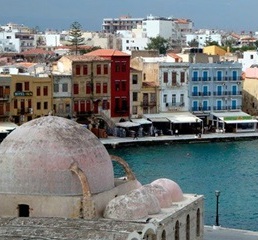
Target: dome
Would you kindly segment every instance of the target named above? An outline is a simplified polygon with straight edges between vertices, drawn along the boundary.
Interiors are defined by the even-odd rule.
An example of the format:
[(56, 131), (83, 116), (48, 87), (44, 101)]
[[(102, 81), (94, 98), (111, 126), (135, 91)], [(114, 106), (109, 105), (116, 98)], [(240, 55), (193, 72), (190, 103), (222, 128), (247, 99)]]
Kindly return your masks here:
[(102, 192), (114, 188), (114, 177), (112, 161), (106, 149), (96, 136), (83, 126), (71, 120), (59, 117), (51, 116), (37, 118), (18, 127), (6, 137), (0, 145), (0, 193), (43, 195), (73, 196), (82, 194), (82, 188), (79, 177), (70, 170), (71, 164), (76, 164), (86, 177), (91, 194)]

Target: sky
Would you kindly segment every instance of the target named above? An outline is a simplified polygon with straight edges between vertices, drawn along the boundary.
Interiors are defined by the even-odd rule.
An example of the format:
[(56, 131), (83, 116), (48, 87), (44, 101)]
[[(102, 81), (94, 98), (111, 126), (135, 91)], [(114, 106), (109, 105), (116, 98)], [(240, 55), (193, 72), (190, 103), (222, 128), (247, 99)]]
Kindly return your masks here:
[(134, 18), (144, 18), (150, 15), (164, 17), (184, 18), (192, 20), (194, 24), (194, 29), (218, 29), (237, 32), (246, 31), (258, 31), (258, 16), (257, 12), (258, 6), (258, 0), (165, 0), (61, 0), (7, 0), (9, 1), (0, 0), (0, 25), (4, 25), (11, 22), (25, 25), (32, 28), (38, 27), (42, 31), (47, 29), (58, 30), (65, 30), (69, 29), (72, 23), (76, 21), (80, 23), (84, 31), (101, 31), (101, 27), (103, 18), (117, 18), (121, 16), (128, 15)]

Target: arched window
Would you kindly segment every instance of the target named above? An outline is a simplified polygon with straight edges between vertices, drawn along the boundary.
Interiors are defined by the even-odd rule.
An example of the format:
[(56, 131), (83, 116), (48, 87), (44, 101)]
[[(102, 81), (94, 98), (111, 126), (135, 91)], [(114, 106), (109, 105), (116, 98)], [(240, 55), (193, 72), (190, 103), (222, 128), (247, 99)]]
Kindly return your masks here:
[(161, 240), (166, 240), (166, 231), (164, 230), (162, 231)]
[(21, 217), (29, 217), (29, 205), (23, 204), (19, 204), (18, 207), (18, 216)]
[(175, 240), (179, 240), (179, 221), (176, 221), (175, 228)]
[(190, 217), (188, 213), (186, 220), (186, 240), (190, 240)]
[(200, 236), (200, 210), (198, 207), (196, 217), (196, 236)]

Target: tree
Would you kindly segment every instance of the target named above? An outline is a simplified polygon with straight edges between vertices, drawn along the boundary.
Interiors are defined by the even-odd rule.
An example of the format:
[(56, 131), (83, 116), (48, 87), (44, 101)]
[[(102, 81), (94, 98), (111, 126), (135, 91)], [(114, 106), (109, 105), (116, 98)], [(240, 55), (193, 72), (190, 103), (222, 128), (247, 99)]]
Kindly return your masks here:
[(82, 33), (81, 26), (79, 22), (73, 22), (70, 27), (69, 34), (69, 41), (73, 47), (74, 45), (75, 47), (75, 51), (77, 56), (78, 50), (78, 46), (83, 44), (84, 40), (83, 36), (82, 38)]
[(187, 43), (189, 46), (190, 47), (196, 47), (196, 49), (199, 45), (199, 42), (195, 39), (193, 39)]
[(146, 48), (144, 49), (149, 50), (158, 50), (160, 54), (166, 54), (167, 49), (168, 51), (169, 45), (169, 41), (164, 38), (159, 36), (155, 38), (150, 38), (150, 43), (148, 43)]

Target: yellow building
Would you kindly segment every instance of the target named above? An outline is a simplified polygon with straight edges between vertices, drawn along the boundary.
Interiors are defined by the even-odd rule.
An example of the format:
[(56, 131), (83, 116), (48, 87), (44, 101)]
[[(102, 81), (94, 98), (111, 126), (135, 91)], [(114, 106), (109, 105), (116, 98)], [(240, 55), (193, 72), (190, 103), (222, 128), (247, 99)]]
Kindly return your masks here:
[(213, 46), (208, 46), (203, 48), (203, 53), (210, 55), (214, 55), (223, 56), (227, 53), (227, 51), (220, 47), (215, 45), (211, 45)]
[(101, 57), (89, 56), (84, 56), (72, 55), (70, 56), (64, 56), (58, 61), (57, 66), (57, 70), (61, 73), (70, 73), (72, 77), (72, 90), (71, 88), (72, 104), (73, 104), (72, 109), (73, 115), (78, 117), (90, 115), (91, 113), (98, 114), (104, 111), (108, 117), (110, 114), (109, 105), (110, 107), (110, 60)]
[(52, 83), (52, 79), (49, 77), (37, 77), (25, 75), (12, 75), (10, 94), (11, 101), (10, 104), (10, 115), (12, 119), (15, 123), (20, 124), (41, 116), (45, 116), (51, 114), (52, 110), (52, 104), (53, 106), (52, 99), (53, 94)]

